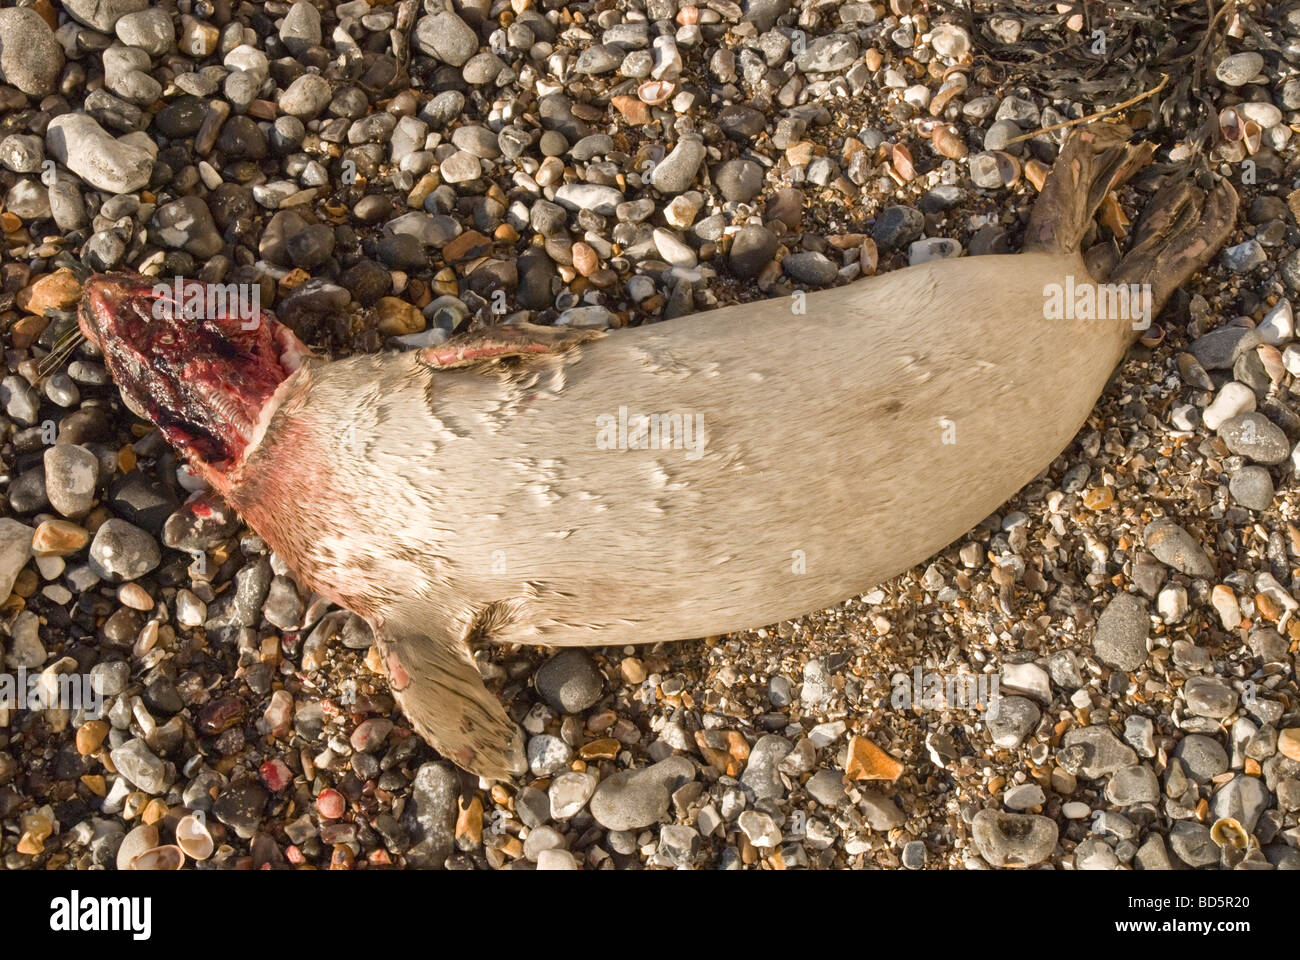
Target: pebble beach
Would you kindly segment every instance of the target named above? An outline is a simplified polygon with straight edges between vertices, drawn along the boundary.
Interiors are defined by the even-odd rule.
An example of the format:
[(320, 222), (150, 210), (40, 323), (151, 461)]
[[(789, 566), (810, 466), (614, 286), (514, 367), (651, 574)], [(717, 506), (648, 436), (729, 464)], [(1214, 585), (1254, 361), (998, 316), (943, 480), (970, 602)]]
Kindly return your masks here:
[[(1292, 302), (1300, 295), (1300, 13), (1295, 3), (1135, 4), (1153, 19), (1095, 20), (1082, 4), (682, 0), (296, 0), (26, 0), (0, 8), (0, 696), (29, 678), (39, 700), (0, 706), (0, 862), (6, 870), (253, 869), (1300, 870), (1300, 353)], [(83, 285), (94, 272), (127, 271), (237, 285), (326, 357), (427, 347), (490, 323), (519, 321), (611, 331), (839, 285), (923, 262), (1017, 251), (1032, 204), (1076, 121), (1128, 100), (1119, 117), (1156, 145), (1153, 173), (1189, 166), (1232, 182), (1242, 202), (1230, 242), (1173, 300), (1125, 358), (1075, 441), (1016, 497), (930, 561), (836, 607), (741, 634), (592, 650), (483, 645), (475, 654), (484, 677), (526, 734), (527, 773), (511, 782), (480, 782), (425, 745), (396, 706), (366, 622), (316, 594), (123, 403), (96, 348), (71, 339)], [(1123, 246), (1156, 183), (1141, 176), (1103, 202), (1096, 237)], [(101, 703), (45, 705), (64, 677), (93, 681)]]

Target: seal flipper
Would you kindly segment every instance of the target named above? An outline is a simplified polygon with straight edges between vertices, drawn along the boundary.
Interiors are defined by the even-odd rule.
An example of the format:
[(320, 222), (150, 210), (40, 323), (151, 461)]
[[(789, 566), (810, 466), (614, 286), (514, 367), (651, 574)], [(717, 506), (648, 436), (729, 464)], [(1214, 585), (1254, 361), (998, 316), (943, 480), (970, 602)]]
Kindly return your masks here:
[(584, 343), (603, 338), (605, 334), (600, 330), (542, 326), (528, 323), (495, 325), (449, 339), (445, 343), (421, 349), (418, 355), (422, 362), (435, 369), (454, 369), (489, 360), (525, 357), (558, 353)]
[(1147, 203), (1135, 231), (1133, 245), (1108, 278), (1110, 282), (1125, 284), (1149, 284), (1151, 291), (1151, 317), (1158, 314), (1174, 291), (1206, 265), (1228, 239), (1235, 227), (1239, 198), (1231, 183), (1223, 179), (1207, 193), (1187, 178), (1172, 180), (1159, 189)]
[(505, 780), (524, 772), (527, 768), (519, 728), (510, 720), (498, 699), (487, 689), (464, 640), (426, 635), (381, 622), (370, 624), (395, 697), (415, 731), (447, 758), (468, 771), (485, 778)]
[(1131, 129), (1126, 126), (1108, 123), (1091, 123), (1075, 131), (1061, 151), (1032, 210), (1021, 252), (1043, 251), (1057, 253), (1074, 253), (1078, 251), (1095, 213), (1109, 192), (1123, 183), (1152, 158), (1156, 149), (1153, 143), (1130, 144)]

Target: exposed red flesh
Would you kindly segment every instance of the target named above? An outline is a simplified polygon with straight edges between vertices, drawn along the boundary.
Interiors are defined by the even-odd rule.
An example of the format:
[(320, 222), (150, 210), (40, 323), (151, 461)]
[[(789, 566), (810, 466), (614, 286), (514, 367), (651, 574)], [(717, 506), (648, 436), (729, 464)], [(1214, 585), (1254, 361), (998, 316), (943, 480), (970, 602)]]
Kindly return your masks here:
[[(148, 416), (173, 446), (187, 454), (196, 467), (211, 480), (241, 462), (256, 429), (262, 409), (293, 370), (286, 365), (285, 348), (301, 347), (291, 333), (263, 311), (247, 319), (229, 314), (188, 317), (174, 298), (174, 285), (136, 274), (97, 275), (85, 283), (79, 313), (80, 329), (103, 351), (109, 372), (131, 405)], [(202, 283), (184, 280), (183, 298), (188, 300)]]

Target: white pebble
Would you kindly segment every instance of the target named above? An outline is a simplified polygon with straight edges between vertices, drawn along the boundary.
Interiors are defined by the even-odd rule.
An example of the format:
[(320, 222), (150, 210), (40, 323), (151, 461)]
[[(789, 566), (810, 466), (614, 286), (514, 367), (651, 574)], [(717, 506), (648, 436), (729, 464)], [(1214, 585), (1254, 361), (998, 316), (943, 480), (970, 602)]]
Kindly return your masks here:
[(1286, 370), (1293, 375), (1300, 376), (1300, 345), (1292, 344), (1285, 347), (1282, 353), (1283, 364)]
[(1173, 624), (1179, 622), (1185, 617), (1189, 607), (1187, 591), (1181, 584), (1172, 584), (1164, 587), (1157, 596), (1157, 609), (1165, 624)]
[(1290, 341), (1295, 338), (1295, 328), (1292, 305), (1288, 299), (1283, 298), (1271, 309), (1255, 330), (1265, 343), (1275, 346), (1279, 346)]
[(1216, 431), (1222, 423), (1241, 413), (1252, 412), (1256, 409), (1256, 398), (1254, 392), (1244, 384), (1237, 381), (1230, 381), (1222, 387), (1212, 403), (1203, 411), (1202, 418), (1207, 430)]
[(1034, 663), (1006, 664), (1002, 669), (1000, 691), (1005, 694), (1021, 695), (1033, 698), (1043, 703), (1050, 703), (1051, 699), (1050, 677), (1045, 669)]
[(567, 850), (557, 849), (550, 849), (539, 852), (537, 859), (537, 870), (578, 870), (579, 866), (573, 854)]

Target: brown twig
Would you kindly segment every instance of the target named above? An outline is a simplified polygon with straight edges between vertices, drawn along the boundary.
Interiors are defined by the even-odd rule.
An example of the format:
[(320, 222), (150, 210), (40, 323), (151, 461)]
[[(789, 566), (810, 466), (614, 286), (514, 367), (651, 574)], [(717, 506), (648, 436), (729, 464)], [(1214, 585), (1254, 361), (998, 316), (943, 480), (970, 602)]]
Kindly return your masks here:
[(1098, 111), (1083, 117), (1058, 123), (1038, 129), (1006, 141), (1007, 145), (1027, 140), (1042, 134), (1088, 122), (1104, 117), (1124, 109), (1151, 97), (1158, 93), (1167, 85), (1169, 78), (1168, 74), (1162, 74), (1162, 78), (1159, 84), (1150, 90), (1115, 105), (1104, 110)]

